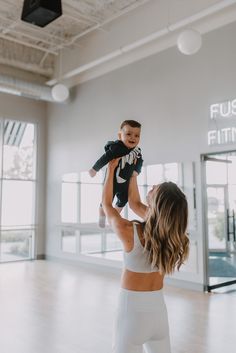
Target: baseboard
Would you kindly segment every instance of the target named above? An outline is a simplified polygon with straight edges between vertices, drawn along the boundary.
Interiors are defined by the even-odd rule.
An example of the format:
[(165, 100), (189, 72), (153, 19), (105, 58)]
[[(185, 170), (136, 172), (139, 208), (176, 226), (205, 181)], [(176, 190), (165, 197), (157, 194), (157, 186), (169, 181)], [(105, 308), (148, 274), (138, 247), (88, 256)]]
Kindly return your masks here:
[(36, 260), (45, 260), (46, 259), (46, 255), (44, 254), (39, 254), (36, 256)]
[(60, 263), (63, 263), (71, 265), (78, 266), (81, 268), (92, 270), (96, 270), (99, 272), (107, 273), (121, 274), (122, 268), (119, 262), (117, 266), (116, 262), (113, 261), (113, 266), (110, 264), (106, 264), (101, 262), (99, 263), (95, 258), (96, 262), (91, 262), (89, 258), (88, 261), (80, 260), (77, 258), (76, 260), (72, 259), (65, 258), (61, 258), (49, 255), (46, 255), (46, 260), (53, 261)]
[(178, 279), (172, 278), (165, 278), (165, 284), (169, 286), (172, 286), (185, 289), (198, 291), (203, 292), (204, 292), (204, 285), (201, 283), (192, 282)]

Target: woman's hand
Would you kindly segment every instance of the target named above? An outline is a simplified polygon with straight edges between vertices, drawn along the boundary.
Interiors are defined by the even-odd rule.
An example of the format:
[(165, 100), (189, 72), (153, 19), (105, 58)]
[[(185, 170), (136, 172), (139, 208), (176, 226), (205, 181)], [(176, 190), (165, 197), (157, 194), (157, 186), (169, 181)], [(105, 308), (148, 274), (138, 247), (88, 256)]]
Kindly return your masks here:
[(108, 163), (106, 176), (103, 189), (102, 200), (102, 206), (107, 218), (108, 222), (111, 226), (113, 230), (118, 236), (124, 245), (124, 247), (127, 247), (129, 242), (130, 232), (133, 234), (133, 227), (132, 222), (122, 218), (118, 211), (113, 205), (113, 201), (114, 179), (114, 172), (118, 165), (120, 158), (117, 158), (112, 160)]
[(108, 163), (106, 176), (104, 185), (103, 190), (102, 199), (102, 203), (104, 211), (105, 212), (107, 217), (109, 218), (108, 216), (108, 212), (110, 208), (113, 209), (112, 203), (113, 201), (113, 187), (114, 189), (113, 181), (115, 168), (117, 167), (120, 158), (119, 158), (111, 160), (109, 163)]
[(116, 167), (117, 167), (120, 160), (120, 158), (118, 158), (111, 160), (108, 164), (108, 169), (112, 171), (114, 171)]

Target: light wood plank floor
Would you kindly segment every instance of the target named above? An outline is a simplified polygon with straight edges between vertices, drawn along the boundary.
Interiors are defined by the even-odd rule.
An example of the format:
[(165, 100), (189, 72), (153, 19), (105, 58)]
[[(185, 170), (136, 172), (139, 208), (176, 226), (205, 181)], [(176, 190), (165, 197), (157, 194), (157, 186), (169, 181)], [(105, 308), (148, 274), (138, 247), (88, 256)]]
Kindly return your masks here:
[[(0, 353), (111, 353), (111, 341), (112, 327), (119, 287), (119, 274), (106, 273), (90, 268), (82, 268), (77, 265), (64, 264), (50, 261), (36, 261), (4, 264), (0, 264)], [(165, 291), (166, 301), (168, 309), (173, 353), (235, 353), (236, 341), (236, 290), (232, 290), (227, 293), (217, 293), (209, 294), (180, 289), (172, 287), (166, 287)]]

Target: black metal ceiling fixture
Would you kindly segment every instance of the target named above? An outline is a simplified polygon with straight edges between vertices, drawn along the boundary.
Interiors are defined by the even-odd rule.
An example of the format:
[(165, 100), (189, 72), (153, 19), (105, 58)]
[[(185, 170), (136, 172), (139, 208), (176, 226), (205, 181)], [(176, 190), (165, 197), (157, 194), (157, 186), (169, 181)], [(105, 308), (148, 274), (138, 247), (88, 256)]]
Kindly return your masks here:
[(57, 18), (62, 15), (62, 7), (61, 0), (24, 0), (23, 8), (22, 11), (21, 20), (41, 27), (45, 27), (48, 24), (53, 21)]

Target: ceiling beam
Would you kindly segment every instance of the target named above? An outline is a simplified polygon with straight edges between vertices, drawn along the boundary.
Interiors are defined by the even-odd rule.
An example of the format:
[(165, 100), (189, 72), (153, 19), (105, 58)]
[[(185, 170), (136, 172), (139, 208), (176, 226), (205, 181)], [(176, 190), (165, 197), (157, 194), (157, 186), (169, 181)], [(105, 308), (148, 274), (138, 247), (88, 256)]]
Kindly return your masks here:
[[(89, 36), (82, 42), (84, 45), (82, 52), (75, 49), (68, 56), (66, 51), (62, 51), (61, 61), (61, 65), (58, 64), (60, 60), (57, 60), (57, 67), (54, 78), (48, 81), (47, 84), (52, 85), (60, 81), (72, 85), (79, 81), (82, 74), (87, 73), (92, 70), (98, 72), (97, 68), (101, 65), (107, 64), (110, 71), (112, 66), (111, 62), (119, 62), (119, 68), (123, 59), (124, 65), (131, 62), (132, 51), (133, 53), (133, 62), (145, 56), (144, 50), (148, 45), (147, 56), (159, 51), (158, 42), (160, 42), (160, 46), (164, 51), (165, 47), (162, 39), (166, 39), (167, 47), (171, 45), (167, 37), (175, 38), (172, 45), (176, 44), (176, 37), (179, 30), (186, 28), (186, 26), (192, 26), (197, 29), (202, 33), (204, 33), (236, 20), (236, 0), (210, 1), (211, 5), (206, 8), (204, 2), (200, 1), (194, 13), (189, 10), (188, 14), (184, 18), (179, 15), (174, 18), (173, 14), (170, 23), (168, 3), (166, 0), (155, 1), (149, 2), (143, 9), (139, 8), (129, 16), (124, 16), (113, 22), (108, 27), (109, 31), (102, 34), (98, 32)], [(127, 61), (127, 53), (129, 53), (129, 58)]]

